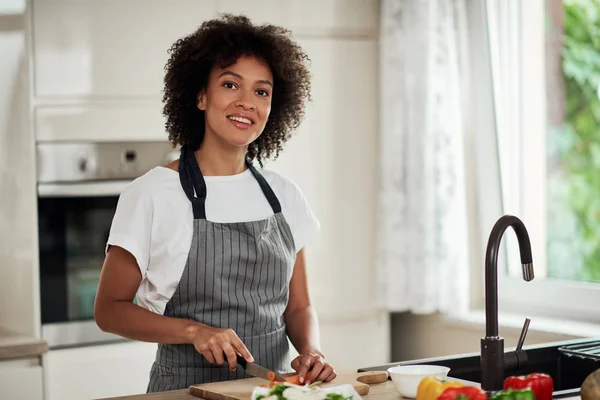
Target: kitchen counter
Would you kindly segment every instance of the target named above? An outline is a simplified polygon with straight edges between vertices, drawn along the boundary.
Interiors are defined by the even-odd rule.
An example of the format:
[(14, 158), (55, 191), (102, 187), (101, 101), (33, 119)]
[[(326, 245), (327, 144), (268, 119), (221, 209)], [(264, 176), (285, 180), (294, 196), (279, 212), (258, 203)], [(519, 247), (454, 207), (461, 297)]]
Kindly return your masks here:
[[(158, 393), (144, 394), (129, 396), (115, 397), (101, 400), (185, 400), (197, 400), (198, 398), (191, 395), (187, 389), (178, 390)], [(385, 381), (387, 382), (370, 385), (369, 394), (361, 397), (366, 400), (399, 400), (406, 399), (397, 392), (391, 380)], [(561, 397), (561, 399), (568, 400), (572, 400), (581, 399), (579, 395), (567, 397)]]
[[(198, 398), (191, 395), (187, 389), (178, 390), (158, 393), (144, 394), (128, 396), (116, 397), (102, 400), (185, 400), (197, 400)], [(405, 399), (396, 390), (391, 380), (385, 381), (387, 382), (370, 385), (369, 394), (361, 397), (366, 400), (388, 400)]]
[(0, 329), (0, 361), (3, 360), (40, 356), (48, 351), (48, 346), (46, 342), (40, 339), (36, 339), (31, 337), (16, 334)]

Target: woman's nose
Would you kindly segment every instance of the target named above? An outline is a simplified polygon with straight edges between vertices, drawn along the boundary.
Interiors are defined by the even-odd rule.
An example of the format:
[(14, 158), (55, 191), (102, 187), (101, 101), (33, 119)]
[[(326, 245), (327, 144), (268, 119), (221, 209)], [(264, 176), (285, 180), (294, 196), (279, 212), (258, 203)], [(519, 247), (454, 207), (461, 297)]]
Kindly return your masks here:
[(254, 101), (253, 101), (251, 93), (248, 93), (242, 92), (239, 97), (236, 101), (235, 106), (240, 107), (244, 109), (254, 109), (255, 107)]

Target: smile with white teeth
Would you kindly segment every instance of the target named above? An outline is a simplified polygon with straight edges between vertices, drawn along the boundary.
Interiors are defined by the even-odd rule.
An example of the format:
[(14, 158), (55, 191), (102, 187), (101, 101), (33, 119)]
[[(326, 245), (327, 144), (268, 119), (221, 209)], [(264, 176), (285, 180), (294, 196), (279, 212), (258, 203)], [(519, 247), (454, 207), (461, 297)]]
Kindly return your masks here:
[(247, 124), (252, 124), (252, 121), (246, 118), (233, 116), (228, 116), (228, 119), (239, 122)]

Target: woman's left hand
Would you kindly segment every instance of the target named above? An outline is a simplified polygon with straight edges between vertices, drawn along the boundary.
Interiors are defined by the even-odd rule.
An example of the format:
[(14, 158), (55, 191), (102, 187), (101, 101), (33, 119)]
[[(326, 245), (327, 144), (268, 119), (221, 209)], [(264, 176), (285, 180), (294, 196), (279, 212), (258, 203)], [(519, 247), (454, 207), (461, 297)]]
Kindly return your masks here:
[(299, 380), (301, 384), (309, 384), (315, 382), (328, 382), (332, 380), (337, 376), (332, 366), (326, 362), (322, 354), (315, 352), (307, 352), (298, 356), (292, 361), (291, 366), (299, 374)]

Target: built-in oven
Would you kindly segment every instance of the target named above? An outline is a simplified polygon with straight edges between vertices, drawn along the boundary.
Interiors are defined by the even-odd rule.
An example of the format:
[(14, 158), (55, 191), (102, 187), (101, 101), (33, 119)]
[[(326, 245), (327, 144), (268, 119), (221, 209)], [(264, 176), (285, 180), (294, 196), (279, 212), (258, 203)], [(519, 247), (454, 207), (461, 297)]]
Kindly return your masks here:
[(178, 158), (179, 154), (168, 142), (98, 143), (81, 142), (77, 143), (53, 142), (37, 144), (37, 175), (40, 283), (41, 299), (42, 335), (51, 348), (82, 345), (123, 339), (101, 331), (94, 322), (93, 315), (94, 301), (105, 254), (105, 248), (112, 220), (120, 193), (131, 181), (153, 168)]

